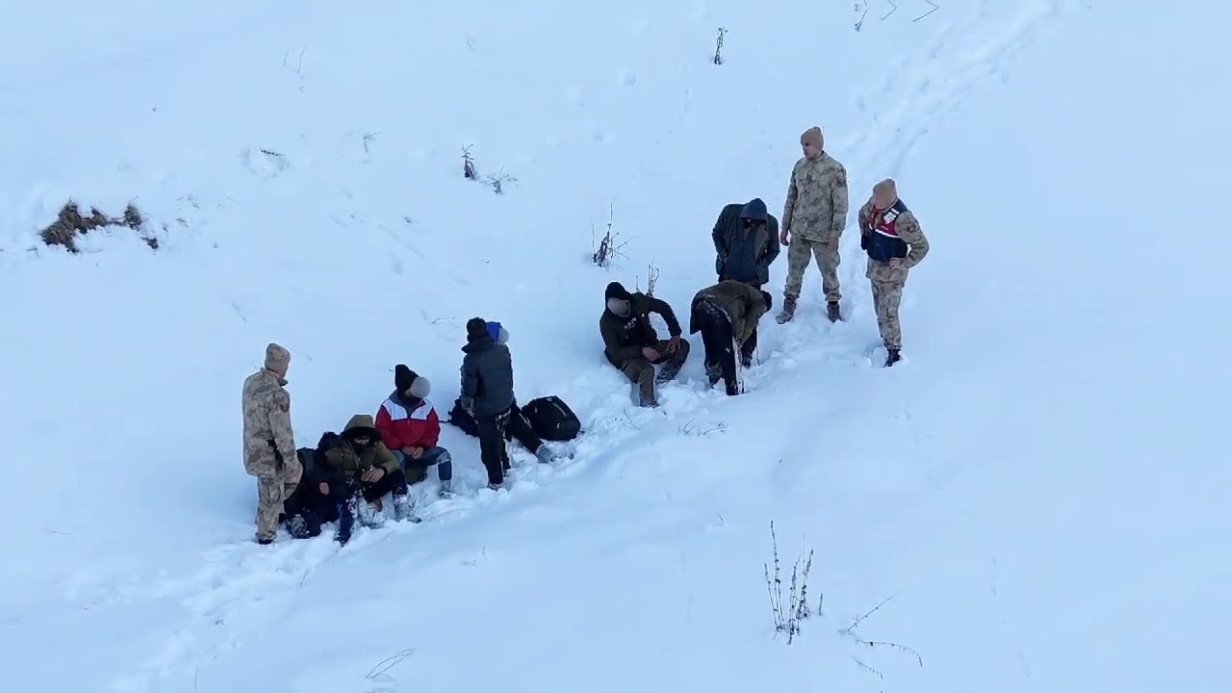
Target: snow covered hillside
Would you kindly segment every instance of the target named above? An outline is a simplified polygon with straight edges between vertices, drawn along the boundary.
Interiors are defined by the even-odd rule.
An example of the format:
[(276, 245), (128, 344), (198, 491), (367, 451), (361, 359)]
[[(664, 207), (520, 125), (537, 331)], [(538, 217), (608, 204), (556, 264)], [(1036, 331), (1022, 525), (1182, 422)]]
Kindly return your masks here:
[[(1003, 0), (584, 2), (266, 3), (47, 0), (0, 11), (0, 152), (0, 416), (8, 432), (0, 469), (10, 499), (0, 507), (0, 680), (8, 691), (102, 692), (643, 691), (1188, 692), (1232, 690), (1222, 658), (1232, 572), (1227, 423), (1230, 241), (1219, 205), (1227, 198), (1223, 35), (1232, 9), (1209, 1), (1173, 7), (1125, 0)], [(425, 523), (362, 531), (341, 551), (330, 539), (252, 543), (255, 485), (241, 467), (239, 388), (271, 340), (289, 347), (293, 423), (300, 446), (381, 404), (402, 361), (429, 378), (442, 416), (456, 397), (465, 323), (473, 315), (502, 321), (510, 331), (518, 399), (560, 394), (588, 429), (551, 468), (516, 447), (512, 490), (488, 492), (475, 440), (445, 426), (460, 496), (431, 504)], [(657, 410), (634, 408), (630, 385), (603, 359), (597, 324), (609, 280), (645, 287), (650, 264), (661, 270), (656, 289), (685, 321), (692, 294), (715, 280), (710, 230), (722, 205), (760, 197), (779, 216), (800, 132), (817, 124), (850, 174), (852, 211), (840, 267), (846, 323), (826, 322), (814, 266), (793, 324), (762, 320), (759, 361), (739, 399), (705, 389), (700, 346)], [(870, 352), (879, 341), (853, 215), (876, 181), (892, 175), (933, 245), (908, 282), (902, 311), (906, 361), (884, 370)], [(783, 570), (811, 549), (810, 617), (791, 643), (775, 630), (764, 573), (774, 522)], [(67, 200), (117, 216), (132, 202), (145, 224), (86, 234), (75, 255), (39, 240)], [(605, 270), (589, 258), (609, 220), (623, 255)], [(770, 271), (777, 310), (786, 269), (785, 251)], [(481, 180), (462, 178), (464, 147)], [(721, 26), (723, 63), (711, 60)]]

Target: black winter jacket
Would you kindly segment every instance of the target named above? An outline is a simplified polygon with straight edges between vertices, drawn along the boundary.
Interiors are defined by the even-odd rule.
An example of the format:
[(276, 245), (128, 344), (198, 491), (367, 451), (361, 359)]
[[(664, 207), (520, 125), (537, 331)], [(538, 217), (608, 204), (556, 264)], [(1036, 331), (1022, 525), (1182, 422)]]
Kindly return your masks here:
[(746, 238), (741, 215), (745, 205), (737, 203), (724, 206), (711, 232), (716, 251), (716, 273), (720, 281), (729, 279), (753, 284), (759, 287), (769, 282), (769, 267), (781, 252), (779, 237), (779, 221), (772, 215), (767, 215), (767, 223), (759, 227)]
[(506, 345), (495, 343), (487, 332), (468, 338), (468, 344), (461, 348), (465, 355), (461, 369), (461, 399), (464, 407), (469, 407), (475, 417), (495, 416), (511, 408), (515, 401), (511, 354)]

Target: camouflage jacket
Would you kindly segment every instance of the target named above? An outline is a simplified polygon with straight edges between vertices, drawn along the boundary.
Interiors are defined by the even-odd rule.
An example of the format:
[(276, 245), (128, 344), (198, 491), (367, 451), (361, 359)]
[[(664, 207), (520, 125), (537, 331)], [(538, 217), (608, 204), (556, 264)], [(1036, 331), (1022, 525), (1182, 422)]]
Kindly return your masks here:
[(268, 370), (263, 369), (248, 377), (244, 383), (242, 393), (243, 431), (243, 451), (245, 471), (254, 477), (274, 476), (285, 461), (296, 461), (296, 451), (289, 413), (290, 403), (289, 393), (283, 388), (287, 382)]
[[(906, 281), (908, 270), (918, 264), (929, 252), (929, 243), (917, 219), (900, 198), (891, 209), (877, 210), (870, 199), (859, 210), (858, 217), (861, 235), (861, 247), (869, 254), (866, 277), (874, 281), (888, 283), (901, 283)], [(900, 266), (896, 268), (889, 263), (893, 259), (901, 259)]]
[(823, 152), (821, 156), (814, 160), (800, 158), (792, 169), (781, 226), (783, 230), (803, 239), (815, 241), (837, 242), (845, 226), (849, 207), (847, 172), (840, 162)]
[[(698, 292), (693, 299), (694, 306), (701, 301), (707, 301), (724, 311), (731, 324), (733, 336), (738, 344), (744, 344), (756, 328), (760, 319), (767, 311), (767, 307), (759, 289), (749, 284), (732, 280), (726, 280)], [(700, 328), (694, 316), (690, 325), (690, 333), (697, 333)]]

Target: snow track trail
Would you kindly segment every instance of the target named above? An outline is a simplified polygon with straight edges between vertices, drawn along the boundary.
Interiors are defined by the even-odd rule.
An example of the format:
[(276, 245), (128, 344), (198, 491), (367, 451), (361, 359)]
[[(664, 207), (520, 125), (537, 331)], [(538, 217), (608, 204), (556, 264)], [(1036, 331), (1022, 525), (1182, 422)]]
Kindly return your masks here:
[[(739, 424), (723, 418), (727, 401), (718, 390), (702, 391), (700, 343), (677, 383), (664, 387), (662, 409), (647, 412), (630, 406), (620, 377), (600, 367), (563, 387), (561, 394), (580, 412), (593, 412), (584, 423), (588, 433), (569, 447), (575, 456), (549, 468), (535, 464), (519, 453), (511, 492), (498, 492), (466, 487), (455, 500), (434, 500), (420, 510), (425, 522), (419, 525), (388, 523), (377, 530), (359, 529), (349, 545), (337, 548), (329, 528), (319, 538), (303, 541), (281, 539), (272, 547), (259, 547), (247, 540), (248, 526), (236, 520), (236, 534), (245, 539), (205, 551), (196, 570), (177, 576), (149, 576), (94, 590), (99, 599), (166, 613), (142, 638), (151, 645), (142, 661), (112, 682), (111, 690), (130, 692), (191, 690), (200, 670), (225, 653), (280, 636), (280, 625), (297, 605), (297, 594), (312, 582), (317, 572), (345, 562), (362, 553), (397, 550), (385, 559), (398, 564), (414, 560), (443, 565), (467, 560), (474, 549), (449, 540), (453, 525), (501, 521), (512, 514), (552, 513), (551, 505), (540, 501), (564, 493), (589, 493), (586, 488), (571, 489), (569, 480), (622, 476), (650, 464), (652, 469), (668, 468), (663, 449), (717, 436), (727, 427)], [(876, 178), (895, 175), (915, 144), (938, 118), (960, 107), (964, 97), (1005, 71), (1010, 58), (1075, 4), (1061, 0), (1031, 0), (990, 26), (989, 16), (999, 3), (985, 0), (971, 16), (950, 22), (945, 33), (927, 47), (894, 64), (879, 85), (860, 97), (860, 108), (869, 119), (853, 136), (840, 136), (833, 149), (846, 152), (844, 163), (853, 174), (851, 185), (852, 216)], [(762, 320), (759, 364), (745, 374), (750, 401), (786, 390), (800, 369), (825, 369), (838, 382), (849, 383), (844, 396), (856, 396), (870, 369), (879, 380), (898, 377), (912, 368), (909, 360), (886, 372), (870, 360), (867, 346), (878, 341), (854, 224), (843, 240), (844, 322), (832, 326), (825, 321), (817, 297), (807, 291), (794, 322), (781, 326)], [(941, 481), (916, 472), (885, 482), (899, 491)], [(443, 555), (426, 556), (415, 544), (453, 546)], [(819, 417), (825, 419), (827, 408), (846, 406), (836, 398), (819, 403)], [(464, 466), (471, 463), (472, 452), (458, 452), (454, 457)], [(910, 297), (903, 310), (907, 329), (912, 329)], [(775, 482), (786, 488), (797, 482), (788, 474)], [(683, 296), (672, 304), (686, 307)]]

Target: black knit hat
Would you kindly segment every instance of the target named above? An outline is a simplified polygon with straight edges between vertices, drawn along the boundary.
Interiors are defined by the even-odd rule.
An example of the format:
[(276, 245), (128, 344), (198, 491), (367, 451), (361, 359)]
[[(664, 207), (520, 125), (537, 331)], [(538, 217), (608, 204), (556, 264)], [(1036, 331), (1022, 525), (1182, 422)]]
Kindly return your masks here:
[(614, 298), (628, 301), (631, 297), (631, 295), (623, 285), (615, 281), (608, 284), (605, 293), (605, 301)]
[(488, 335), (487, 323), (484, 319), (477, 317), (469, 319), (466, 325), (467, 335), (468, 339), (476, 339)]

